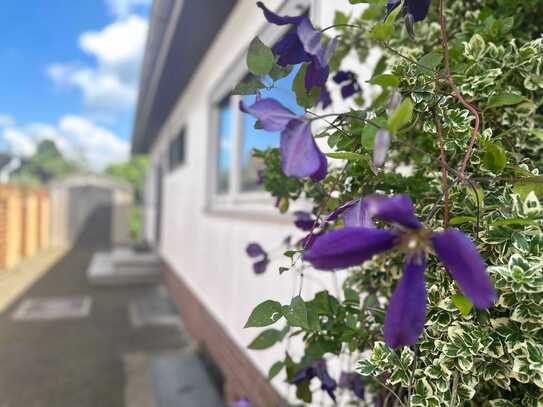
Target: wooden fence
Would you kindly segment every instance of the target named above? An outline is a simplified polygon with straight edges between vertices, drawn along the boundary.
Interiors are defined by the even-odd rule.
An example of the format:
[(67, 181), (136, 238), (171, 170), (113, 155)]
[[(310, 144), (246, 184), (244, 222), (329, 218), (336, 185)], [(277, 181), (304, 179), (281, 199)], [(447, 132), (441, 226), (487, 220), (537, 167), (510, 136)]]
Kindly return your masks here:
[(15, 266), (23, 259), (34, 255), (39, 251), (48, 247), (50, 242), (50, 200), (48, 191), (44, 188), (32, 188), (9, 184), (0, 184), (0, 270), (9, 269)]

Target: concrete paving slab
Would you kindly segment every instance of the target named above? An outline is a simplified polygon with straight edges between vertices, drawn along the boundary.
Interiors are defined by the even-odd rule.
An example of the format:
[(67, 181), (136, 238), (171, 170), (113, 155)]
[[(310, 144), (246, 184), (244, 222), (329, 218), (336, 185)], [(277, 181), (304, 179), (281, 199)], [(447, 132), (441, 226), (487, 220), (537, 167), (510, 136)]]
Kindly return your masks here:
[(156, 400), (158, 407), (226, 407), (226, 405), (215, 388), (210, 378), (202, 361), (196, 353), (191, 352), (181, 353), (177, 352), (175, 353), (158, 355), (151, 358), (151, 369), (155, 390)]

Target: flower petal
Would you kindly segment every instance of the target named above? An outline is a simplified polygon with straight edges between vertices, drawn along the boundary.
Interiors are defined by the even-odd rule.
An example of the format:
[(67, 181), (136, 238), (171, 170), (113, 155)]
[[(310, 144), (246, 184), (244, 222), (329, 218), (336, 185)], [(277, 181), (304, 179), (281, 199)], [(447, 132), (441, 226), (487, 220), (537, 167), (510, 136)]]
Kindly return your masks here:
[(262, 274), (266, 271), (268, 264), (269, 266), (269, 261), (268, 257), (266, 257), (261, 260), (254, 263), (253, 266), (253, 270), (255, 274)]
[(256, 5), (263, 10), (264, 15), (268, 22), (277, 25), (298, 24), (306, 17), (302, 15), (300, 16), (280, 16), (270, 10), (259, 0)]
[(260, 121), (263, 129), (271, 132), (284, 130), (287, 126), (289, 122), (295, 119), (300, 119), (295, 114), (273, 98), (260, 98), (253, 105), (248, 106), (242, 101), (240, 101), (240, 110), (251, 115)]
[(315, 172), (311, 175), (311, 179), (316, 182), (320, 181), (326, 177), (327, 173), (328, 165), (326, 157), (319, 149), (319, 167), (316, 172)]
[(400, 194), (392, 197), (385, 197), (377, 195), (372, 195), (374, 200), (373, 203), (376, 207), (371, 211), (375, 214), (373, 216), (382, 220), (388, 223), (395, 223), (411, 229), (418, 229), (422, 226), (415, 214), (415, 211), (413, 203), (410, 197), (404, 194)]
[(326, 364), (325, 360), (319, 360), (314, 363), (313, 366), (316, 377), (318, 377), (321, 382), (321, 389), (326, 391), (331, 398), (335, 401), (336, 400), (335, 393), (334, 393), (337, 387), (337, 383), (328, 373)]
[(280, 147), (282, 162), (282, 169), (285, 175), (297, 178), (301, 178), (314, 175), (322, 169), (322, 154), (318, 148), (312, 136), (310, 123), (298, 120), (292, 120), (281, 134)]
[(307, 379), (310, 380), (315, 377), (314, 367), (310, 366), (299, 370), (295, 374), (291, 381), (293, 385), (294, 384), (299, 384), (305, 380)]
[(345, 99), (346, 99), (354, 95), (354, 94), (358, 92), (358, 84), (354, 81), (349, 83), (341, 88), (341, 94), (344, 100)]
[(388, 230), (375, 229), (356, 227), (346, 227), (325, 234), (319, 237), (305, 253), (304, 259), (312, 264), (315, 268), (324, 270), (339, 269), (348, 267), (360, 264), (377, 254), (388, 250), (394, 247), (395, 234)]
[(318, 60), (318, 59), (313, 57), (311, 63), (307, 67), (304, 80), (306, 89), (309, 93), (315, 87), (324, 87), (328, 78), (329, 74), (329, 67), (326, 65), (323, 66)]
[(247, 245), (246, 250), (247, 255), (252, 258), (261, 256), (262, 255), (266, 255), (266, 253), (260, 244), (256, 243), (251, 243)]
[(493, 304), (496, 298), (496, 294), (486, 270), (486, 266), (478, 250), (471, 240), (463, 233), (456, 229), (450, 229), (443, 232), (433, 234), (433, 244), (436, 254), (445, 265), (453, 278), (458, 284), (463, 294), (470, 299), (477, 308), (488, 308)]
[(385, 341), (390, 347), (395, 348), (402, 346), (407, 346), (415, 344), (424, 328), (426, 312), (426, 291), (424, 277), (424, 272), (426, 268), (426, 259), (418, 259), (414, 256), (406, 262), (403, 276), (390, 301), (387, 310), (384, 325), (384, 333)]
[(298, 211), (294, 212), (295, 219), (294, 223), (296, 227), (304, 231), (308, 231), (312, 229), (315, 224), (315, 219), (313, 219), (313, 217), (311, 213), (304, 211)]
[(246, 397), (242, 397), (237, 401), (230, 405), (232, 406), (229, 407), (251, 407), (253, 406), (250, 401)]
[(375, 226), (372, 219), (374, 215), (375, 205), (373, 201), (370, 196), (362, 199), (359, 199), (355, 205), (351, 207), (345, 212), (344, 219), (345, 226), (354, 227), (359, 227), (374, 228)]
[(332, 104), (332, 100), (331, 95), (329, 91), (326, 86), (322, 86), (321, 89), (319, 100), (318, 104), (320, 104), (322, 109), (325, 109)]
[(277, 63), (282, 66), (291, 65), (295, 65), (304, 62), (310, 61), (310, 56), (304, 49), (303, 45), (300, 40), (297, 33), (294, 30), (288, 33), (272, 47), (272, 50), (275, 55), (279, 56)]
[(410, 14), (412, 14), (414, 18), (414, 21), (420, 21), (427, 17), (431, 0), (406, 0), (406, 6)]
[(354, 74), (350, 71), (344, 71), (340, 70), (336, 72), (336, 73), (332, 78), (335, 83), (340, 84), (344, 82), (352, 80), (352, 75)]
[(338, 217), (351, 208), (357, 204), (360, 200), (361, 199), (357, 199), (345, 203), (335, 209), (324, 219), (324, 223), (331, 222), (335, 221)]

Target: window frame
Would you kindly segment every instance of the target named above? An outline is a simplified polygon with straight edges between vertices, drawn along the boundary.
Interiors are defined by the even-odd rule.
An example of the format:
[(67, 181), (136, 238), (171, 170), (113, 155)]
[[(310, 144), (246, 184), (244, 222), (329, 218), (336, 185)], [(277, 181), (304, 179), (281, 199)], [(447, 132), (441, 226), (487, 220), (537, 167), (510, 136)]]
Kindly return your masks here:
[[(179, 129), (174, 136), (169, 138), (165, 147), (165, 149), (167, 152), (167, 174), (172, 173), (185, 165), (187, 157), (187, 129), (185, 125), (182, 125)], [(172, 155), (172, 149), (175, 143), (179, 142), (179, 139), (181, 143), (182, 156), (178, 158), (178, 162), (174, 162)]]
[[(229, 190), (225, 193), (218, 193), (218, 183), (219, 163), (218, 156), (220, 149), (219, 143), (220, 137), (220, 105), (229, 95), (231, 91), (249, 72), (246, 66), (245, 56), (249, 45), (248, 42), (243, 51), (226, 70), (220, 81), (213, 86), (213, 91), (209, 100), (210, 114), (209, 148), (208, 159), (208, 174), (207, 178), (208, 190), (208, 208), (212, 210), (233, 210), (237, 211), (244, 210), (273, 210), (273, 199), (266, 191), (242, 191), (242, 168), (244, 135), (243, 130), (244, 123), (243, 114), (239, 109), (239, 103), (244, 96), (236, 95), (230, 96), (232, 150), (231, 151), (231, 159), (232, 163), (229, 176)], [(256, 35), (265, 43), (272, 44), (279, 40), (291, 28), (287, 26), (278, 26), (266, 23)], [(312, 12), (319, 7), (314, 6), (310, 8), (311, 0), (290, 0), (285, 2), (277, 13), (284, 15), (294, 15), (299, 14), (308, 9)]]

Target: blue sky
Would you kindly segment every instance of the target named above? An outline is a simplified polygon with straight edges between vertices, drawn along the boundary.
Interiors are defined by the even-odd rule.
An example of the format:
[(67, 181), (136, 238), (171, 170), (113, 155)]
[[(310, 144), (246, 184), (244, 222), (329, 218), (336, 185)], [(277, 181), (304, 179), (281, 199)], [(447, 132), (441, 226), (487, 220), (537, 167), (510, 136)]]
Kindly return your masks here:
[(0, 74), (2, 80), (0, 95), (0, 150), (23, 156), (32, 155), (37, 142), (43, 139), (53, 139), (65, 154), (74, 159), (83, 159), (93, 168), (99, 170), (109, 163), (127, 159), (129, 142), (136, 99), (139, 69), (145, 43), (147, 25), (146, 21), (150, 0), (35, 0), (28, 2), (13, 0), (3, 0), (0, 16)]

